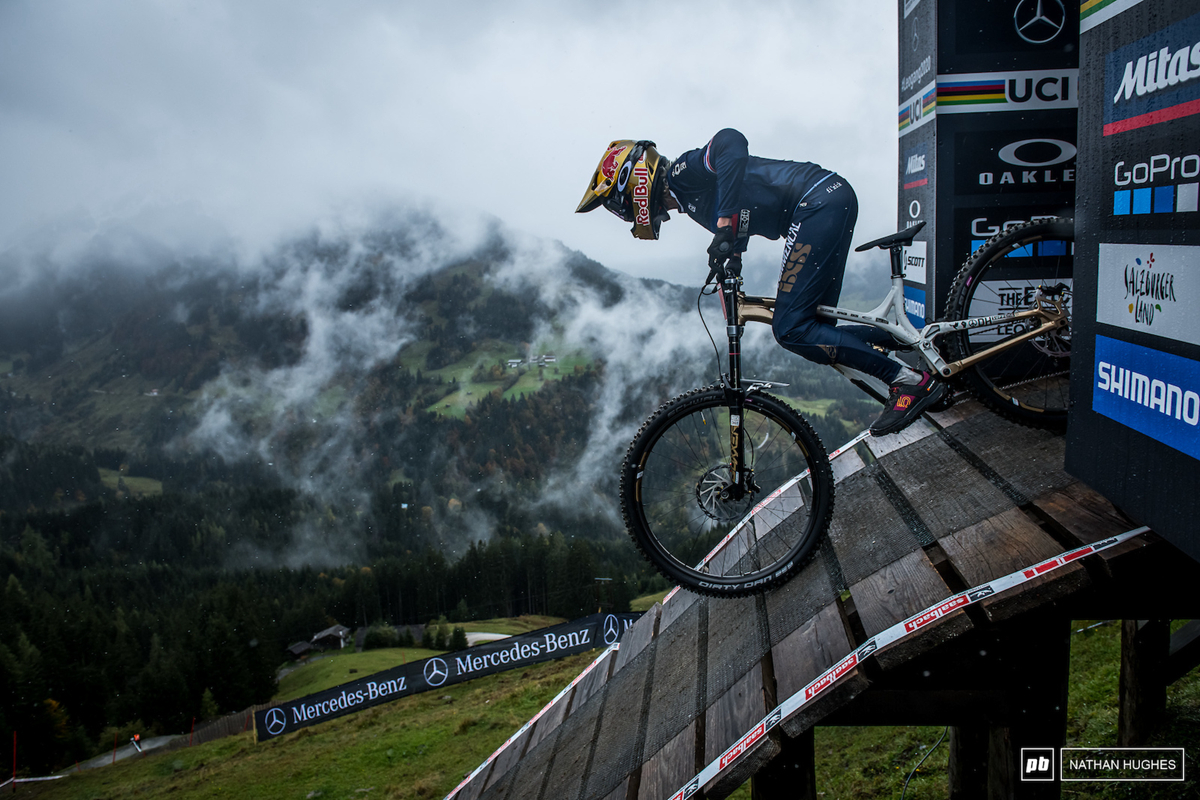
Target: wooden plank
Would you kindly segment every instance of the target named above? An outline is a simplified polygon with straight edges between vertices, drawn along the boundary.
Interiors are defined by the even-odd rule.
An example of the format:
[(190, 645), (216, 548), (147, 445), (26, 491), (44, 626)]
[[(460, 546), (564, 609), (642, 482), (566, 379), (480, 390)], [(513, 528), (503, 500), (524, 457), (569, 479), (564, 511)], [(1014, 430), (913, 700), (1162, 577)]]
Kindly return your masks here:
[[(478, 784), (479, 791), (493, 784), (519, 762), (530, 741), (532, 730), (528, 730), (511, 743), (496, 759), (491, 766), (490, 771), (485, 771), (471, 783)], [(478, 794), (470, 795), (463, 795), (460, 791), (459, 800), (471, 800)]]
[(829, 604), (772, 649), (772, 659), (780, 700), (789, 697), (802, 689), (851, 652), (853, 648), (836, 604)]
[(721, 599), (709, 604), (709, 634), (707, 644), (707, 677), (705, 695), (709, 703), (724, 694), (751, 670), (758, 671), (758, 664), (769, 649), (763, 622), (759, 618), (756, 597)]
[(998, 474), (1014, 489), (1026, 498), (1032, 498), (1063, 487), (1076, 480), (1064, 471), (1065, 438), (1052, 432), (1020, 426), (993, 414), (982, 414), (954, 426), (947, 434)]
[(618, 784), (603, 800), (626, 800), (628, 795), (630, 779), (627, 777)]
[[(773, 648), (773, 661), (780, 702), (801, 691), (854, 649), (836, 604), (830, 604)], [(840, 679), (836, 685), (826, 690), (782, 722), (783, 730), (790, 736), (800, 736), (832, 711), (848, 702), (867, 688), (869, 682), (858, 669)]]
[(644, 760), (649, 697), (654, 686), (661, 640), (654, 640), (639, 655), (613, 674), (606, 687), (605, 709), (593, 738), (593, 754), (587, 763), (585, 779), (585, 797), (600, 797), (609, 793), (614, 785), (635, 770)]
[(710, 705), (706, 712), (704, 760), (707, 764), (719, 756), (766, 715), (767, 709), (764, 698), (761, 666), (756, 665)]
[(866, 466), (863, 460), (853, 448), (843, 453), (831, 462), (831, 465), (835, 483), (839, 483), (851, 475), (862, 469)]
[(919, 516), (931, 535), (938, 539), (951, 532), (970, 526), (1012, 507), (1014, 502), (939, 437), (928, 437), (920, 442), (881, 458), (880, 464)]
[(844, 482), (838, 489), (838, 499), (828, 535), (847, 583), (851, 584), (919, 548), (919, 544), (882, 491), (874, 477), (877, 466), (873, 466), (856, 474)]
[(816, 556), (791, 580), (766, 595), (765, 600), (770, 636), (770, 645), (778, 644), (811, 619), (823, 608), (833, 603), (837, 596), (832, 584), (828, 566), (822, 553), (818, 552)]
[(666, 603), (662, 604), (660, 615), (659, 630), (660, 635), (668, 629), (676, 620), (696, 603), (704, 600), (701, 596), (681, 588)]
[(943, 428), (948, 428), (982, 413), (987, 410), (976, 400), (972, 398), (958, 400), (954, 405), (945, 411), (939, 412), (928, 412), (926, 416)]
[(706, 687), (707, 645), (707, 607), (696, 603), (673, 626), (660, 633), (656, 641), (654, 680), (650, 688), (644, 753), (655, 753), (692, 723), (704, 708), (702, 685)]
[(612, 670), (614, 674), (618, 672), (634, 658), (642, 652), (656, 634), (662, 607), (659, 603), (655, 603), (640, 619), (623, 634)]
[[(850, 591), (867, 635), (871, 636), (948, 598), (953, 594), (944, 583), (923, 551), (918, 550), (881, 569), (851, 586)], [(962, 610), (954, 610), (924, 625), (896, 644), (876, 653), (877, 662), (885, 669), (908, 660), (940, 643), (970, 630), (973, 626)]]
[(650, 757), (642, 767), (638, 792), (637, 796), (638, 800), (662, 800), (681, 787), (699, 771), (696, 762), (696, 722), (694, 721), (657, 752)]
[(918, 419), (901, 432), (880, 437), (872, 436), (867, 438), (865, 442), (872, 453), (877, 458), (905, 447), (935, 433), (936, 429), (924, 419)]
[(587, 706), (589, 700), (597, 696), (614, 671), (611, 664), (612, 656), (582, 679), (575, 687), (571, 700), (566, 712), (568, 716), (575, 714)]
[[(567, 715), (568, 711), (575, 703), (575, 694), (578, 690), (579, 684), (575, 690), (565, 696), (553, 706), (537, 721), (529, 732), (529, 741), (525, 750), (529, 750), (536, 746), (559, 726)], [(601, 683), (608, 673), (607, 664), (601, 663), (593, 672), (602, 672)], [(580, 685), (592, 678), (591, 674), (580, 681)]]
[[(969, 586), (976, 586), (1055, 556), (1062, 551), (1062, 546), (1043, 531), (1020, 509), (1014, 508), (945, 537), (940, 542), (951, 562)], [(1005, 619), (1086, 587), (1090, 582), (1085, 569), (1077, 562), (982, 600), (979, 605), (993, 622)]]
[[(544, 798), (575, 798), (580, 794), (587, 776), (587, 766), (591, 759), (602, 712), (605, 706), (602, 692), (597, 698), (600, 702), (588, 703), (570, 715), (560, 727), (553, 743), (553, 755), (545, 769), (546, 773)], [(519, 776), (522, 787), (511, 797), (536, 797), (533, 775), (527, 776), (523, 769)]]
[(1076, 481), (1064, 487), (1041, 495), (1035, 498), (1033, 504), (1045, 512), (1082, 544), (1090, 544), (1137, 527), (1124, 517), (1104, 498), (1081, 482)]
[[(487, 780), (497, 764), (493, 763), (490, 767), (478, 775), (458, 792), (455, 796), (456, 800), (477, 800), (487, 786)], [(510, 767), (505, 767), (505, 772)]]

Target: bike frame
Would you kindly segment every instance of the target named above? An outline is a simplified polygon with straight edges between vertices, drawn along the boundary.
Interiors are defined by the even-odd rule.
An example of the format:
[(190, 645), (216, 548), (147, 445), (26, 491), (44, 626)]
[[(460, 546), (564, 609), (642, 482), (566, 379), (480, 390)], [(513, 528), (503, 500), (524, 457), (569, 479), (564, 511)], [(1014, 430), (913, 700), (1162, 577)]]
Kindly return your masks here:
[[(904, 276), (902, 247), (890, 247), (891, 266), (891, 288), (881, 303), (872, 310), (863, 312), (832, 306), (817, 306), (817, 314), (823, 318), (864, 324), (886, 331), (899, 343), (915, 350), (932, 372), (948, 378), (1020, 343), (1069, 325), (1069, 314), (1055, 288), (1046, 293), (1039, 287), (1032, 308), (982, 317), (929, 323), (919, 330), (909, 321), (903, 305)], [(936, 338), (948, 333), (1009, 322), (1018, 322), (1023, 320), (1036, 321), (1028, 330), (1008, 337), (963, 359), (948, 362), (942, 357), (935, 343)], [(772, 324), (775, 298), (743, 295), (737, 305), (739, 322), (751, 321)], [(839, 365), (833, 365), (841, 371), (859, 376), (863, 374)]]

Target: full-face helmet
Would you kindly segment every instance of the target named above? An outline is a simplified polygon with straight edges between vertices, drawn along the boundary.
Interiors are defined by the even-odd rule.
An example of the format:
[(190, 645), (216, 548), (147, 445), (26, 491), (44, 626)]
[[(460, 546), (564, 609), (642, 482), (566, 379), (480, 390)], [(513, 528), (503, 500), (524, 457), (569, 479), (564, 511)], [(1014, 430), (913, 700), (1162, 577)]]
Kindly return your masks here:
[(661, 222), (670, 218), (662, 202), (666, 184), (666, 175), (672, 163), (656, 151), (654, 141), (617, 140), (609, 144), (576, 211), (580, 213), (588, 212), (602, 205), (624, 221), (634, 223), (631, 232), (638, 239), (657, 239)]

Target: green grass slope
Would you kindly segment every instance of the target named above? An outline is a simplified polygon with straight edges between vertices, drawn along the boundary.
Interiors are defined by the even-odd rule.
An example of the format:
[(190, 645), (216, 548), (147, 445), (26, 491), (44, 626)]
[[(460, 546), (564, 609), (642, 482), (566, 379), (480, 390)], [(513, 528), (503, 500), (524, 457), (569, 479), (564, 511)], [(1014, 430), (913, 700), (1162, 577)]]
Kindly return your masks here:
[[(94, 800), (130, 797), (208, 798), (213, 797), (297, 798), (441, 798), (577, 675), (597, 655), (596, 651), (410, 697), (258, 744), (250, 733), (175, 752), (147, 755), (50, 783), (21, 785), (18, 795), (49, 800)], [(943, 729), (929, 727), (817, 728), (815, 743), (818, 793), (825, 800), (899, 797), (907, 775), (928, 754), (906, 791), (907, 800), (931, 800), (948, 796), (948, 748), (944, 742), (930, 754)], [(1073, 636), (1067, 746), (1114, 746), (1116, 742), (1120, 640), (1119, 624), (1106, 624), (1086, 630), (1087, 621), (1075, 625), (1081, 631)], [(1168, 689), (1167, 718), (1147, 746), (1185, 748), (1188, 754), (1187, 775), (1195, 775), (1194, 754), (1200, 746), (1200, 670), (1194, 670)], [(1064, 788), (1064, 797), (1103, 800), (1119, 798), (1193, 798), (1200, 795), (1196, 779), (1179, 784), (1077, 783)], [(731, 797), (749, 800), (748, 784)]]

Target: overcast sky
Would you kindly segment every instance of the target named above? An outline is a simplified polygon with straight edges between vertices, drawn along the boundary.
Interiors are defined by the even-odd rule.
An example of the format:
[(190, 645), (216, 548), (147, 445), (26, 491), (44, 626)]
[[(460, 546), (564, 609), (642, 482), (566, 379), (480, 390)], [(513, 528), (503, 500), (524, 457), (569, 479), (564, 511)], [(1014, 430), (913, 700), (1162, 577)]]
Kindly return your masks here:
[[(385, 201), (428, 201), (491, 213), (514, 228), (562, 242), (617, 270), (693, 284), (701, 280), (708, 234), (685, 217), (664, 224), (660, 242), (634, 241), (625, 224), (601, 209), (585, 216), (572, 213), (607, 142), (617, 138), (651, 138), (668, 157), (701, 145), (722, 126), (741, 129), (755, 155), (818, 162), (850, 178), (862, 203), (856, 243), (891, 232), (895, 223), (896, 4), (891, 0), (792, 0), (788, 2), (476, 2), (183, 0), (1, 0), (0, 22), (0, 251), (60, 227), (133, 223), (176, 247), (225, 235), (250, 254), (299, 229)], [(758, 239), (749, 254), (774, 271), (782, 244)]]

